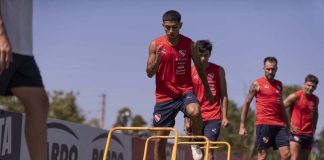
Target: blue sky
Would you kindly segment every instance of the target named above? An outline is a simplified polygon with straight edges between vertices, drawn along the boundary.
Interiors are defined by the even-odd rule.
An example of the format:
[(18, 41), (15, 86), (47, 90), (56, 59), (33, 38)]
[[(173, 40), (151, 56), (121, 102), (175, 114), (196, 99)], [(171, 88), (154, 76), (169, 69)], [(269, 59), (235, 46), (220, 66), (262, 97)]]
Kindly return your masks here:
[[(121, 1), (97, 0), (34, 0), (34, 53), (42, 74), (47, 90), (59, 90), (80, 92), (76, 101), (88, 118), (100, 117), (100, 94), (107, 93), (107, 104), (105, 128), (111, 128), (116, 119), (118, 110), (124, 107), (129, 107), (136, 114), (142, 115), (146, 121), (151, 122), (154, 103), (155, 80), (147, 77), (145, 71), (148, 54), (148, 46), (151, 40), (165, 33), (161, 25), (161, 17), (164, 12), (171, 9), (178, 10), (182, 15), (183, 26), (181, 33), (195, 40), (202, 39), (208, 39), (213, 42), (214, 48), (211, 61), (223, 66), (226, 70), (229, 98), (235, 101), (240, 107), (243, 103), (251, 82), (262, 75), (263, 58), (267, 56), (276, 56), (279, 61), (279, 68), (276, 78), (280, 80), (285, 84), (303, 84), (304, 78), (309, 73), (315, 74), (321, 80), (315, 93), (321, 98), (324, 94), (324, 62), (324, 0), (285, 0), (262, 1), (256, 0), (236, 1), (232, 0), (226, 1), (192, 1), (174, 1), (170, 0), (162, 1), (133, 1), (129, 0)], [(318, 131), (324, 127), (323, 108), (320, 103), (320, 115), (318, 127)], [(178, 118), (177, 129), (182, 130), (182, 118)]]

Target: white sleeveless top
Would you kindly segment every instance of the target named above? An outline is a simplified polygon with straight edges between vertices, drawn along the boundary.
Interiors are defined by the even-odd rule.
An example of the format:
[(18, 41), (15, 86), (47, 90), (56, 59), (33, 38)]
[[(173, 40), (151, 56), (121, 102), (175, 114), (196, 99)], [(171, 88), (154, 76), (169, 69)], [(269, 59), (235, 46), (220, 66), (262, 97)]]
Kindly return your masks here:
[(23, 55), (28, 55), (32, 56), (33, 43), (32, 40), (32, 7), (33, 5), (32, 0), (0, 0), (0, 10), (2, 19), (3, 19), (6, 32), (9, 38), (10, 43), (12, 47), (12, 52), (17, 53)]

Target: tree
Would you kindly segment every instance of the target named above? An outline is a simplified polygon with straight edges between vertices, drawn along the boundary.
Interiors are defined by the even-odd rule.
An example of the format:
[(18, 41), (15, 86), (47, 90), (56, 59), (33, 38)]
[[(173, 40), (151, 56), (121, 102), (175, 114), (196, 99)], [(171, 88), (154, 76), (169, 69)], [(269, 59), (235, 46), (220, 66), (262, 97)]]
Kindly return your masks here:
[(147, 123), (140, 115), (135, 115), (132, 119), (131, 126), (134, 127), (142, 127), (148, 124)]
[(303, 88), (299, 85), (284, 85), (283, 90), (283, 91), (282, 95), (284, 99), (290, 94), (295, 92)]
[(20, 101), (15, 97), (9, 96), (11, 97), (7, 96), (9, 97), (0, 97), (0, 104), (1, 108), (2, 108), (8, 111), (15, 112), (20, 112), (18, 113), (24, 112), (24, 108)]
[(128, 124), (131, 117), (131, 113), (132, 115), (131, 110), (127, 107), (122, 107), (124, 108), (120, 109), (115, 123), (113, 126), (114, 127), (126, 127)]
[[(131, 126), (134, 127), (143, 127), (147, 125), (147, 122), (142, 118), (143, 117), (139, 115), (135, 115), (132, 119)], [(131, 135), (135, 136), (146, 137), (150, 136), (151, 134), (147, 131), (132, 131)]]
[(81, 112), (78, 105), (76, 103), (76, 98), (77, 94), (72, 91), (65, 93), (62, 91), (53, 91), (53, 93), (50, 93), (49, 96), (50, 100), (50, 104), (49, 117), (51, 118), (55, 118), (63, 120), (65, 120), (78, 123), (82, 123), (85, 121), (85, 117)]
[[(132, 113), (130, 109), (128, 107), (124, 107), (120, 109), (119, 112), (118, 116), (117, 116), (115, 124), (112, 126), (117, 127), (125, 127), (129, 126), (129, 122), (131, 123), (130, 126), (133, 127), (143, 127), (147, 125), (147, 123), (140, 115), (136, 115), (133, 117), (132, 118)], [(128, 135), (144, 137), (147, 137), (151, 135), (148, 131), (131, 131), (123, 130), (122, 133)]]
[[(54, 91), (50, 93), (48, 93), (49, 97), (50, 104), (49, 113), (49, 117), (78, 123), (83, 123), (85, 120), (85, 116), (84, 116), (76, 103), (76, 100), (77, 94), (72, 91), (66, 93), (62, 91)], [(6, 110), (14, 112), (21, 112), (25, 111), (23, 106), (16, 97), (0, 97), (0, 106)]]
[(92, 118), (84, 124), (97, 128), (101, 128), (100, 123), (98, 118)]

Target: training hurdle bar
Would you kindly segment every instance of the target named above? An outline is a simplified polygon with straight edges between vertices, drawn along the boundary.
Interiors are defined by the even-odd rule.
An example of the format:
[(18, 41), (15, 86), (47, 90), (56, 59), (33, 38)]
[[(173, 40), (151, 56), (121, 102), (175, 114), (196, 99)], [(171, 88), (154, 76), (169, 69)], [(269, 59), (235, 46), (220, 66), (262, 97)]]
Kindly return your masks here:
[[(212, 145), (216, 145), (223, 144), (227, 146), (227, 160), (230, 160), (231, 149), (231, 145), (227, 142), (221, 141), (209, 141), (207, 137), (203, 136), (178, 136), (178, 139), (203, 139), (206, 141), (202, 142), (195, 141), (185, 142), (179, 142), (178, 140), (178, 145), (183, 144), (203, 144), (206, 146), (200, 148), (205, 149), (205, 160), (208, 160), (209, 158), (209, 154), (208, 154), (210, 149), (217, 149), (221, 147), (222, 146), (210, 146)], [(145, 145), (144, 151), (143, 160), (146, 160), (147, 151), (149, 142), (152, 139), (175, 139), (175, 136), (152, 136), (148, 138), (147, 139)]]
[[(211, 146), (212, 145), (223, 144), (227, 146), (227, 160), (230, 160), (231, 146), (228, 142), (222, 141), (210, 141)], [(218, 146), (214, 146), (210, 147), (212, 149), (216, 149), (221, 147)]]
[(110, 130), (108, 135), (107, 137), (104, 154), (103, 159), (105, 160), (107, 159), (107, 155), (109, 150), (109, 147), (112, 135), (114, 131), (121, 130), (135, 130), (140, 131), (138, 130), (144, 131), (142, 130), (151, 131), (170, 131), (174, 132), (174, 142), (175, 142), (173, 146), (171, 159), (174, 160), (176, 160), (177, 148), (178, 140), (178, 136), (179, 136), (178, 132), (175, 128), (165, 127), (115, 127)]
[[(185, 142), (181, 142), (177, 141), (177, 145), (175, 140), (174, 142), (174, 146), (176, 146), (182, 144), (203, 144), (205, 145), (207, 149), (205, 151), (205, 156), (205, 160), (208, 160), (208, 154), (210, 146), (210, 142), (207, 137), (203, 136), (178, 136), (178, 139), (191, 139), (193, 138), (197, 139), (201, 139), (205, 140), (203, 142), (195, 141)], [(176, 139), (176, 137), (174, 136), (152, 136), (146, 139), (145, 146), (144, 151), (143, 160), (146, 160), (147, 151), (148, 147), (149, 141), (153, 139)], [(171, 159), (174, 160), (176, 160), (176, 156), (175, 159)]]

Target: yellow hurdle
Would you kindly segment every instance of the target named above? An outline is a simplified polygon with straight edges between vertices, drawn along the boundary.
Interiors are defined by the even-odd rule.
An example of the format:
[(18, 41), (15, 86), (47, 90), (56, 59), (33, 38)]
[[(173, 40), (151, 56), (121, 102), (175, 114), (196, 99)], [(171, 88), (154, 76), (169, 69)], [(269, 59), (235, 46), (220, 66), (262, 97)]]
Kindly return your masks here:
[[(222, 147), (220, 146), (210, 146), (212, 145), (221, 144), (225, 144), (227, 147), (227, 160), (230, 160), (230, 155), (231, 147), (229, 143), (227, 142), (217, 141), (215, 142), (209, 141), (207, 137), (203, 136), (179, 136), (178, 132), (175, 128), (165, 127), (115, 127), (110, 130), (110, 131), (107, 138), (103, 159), (107, 159), (107, 156), (111, 139), (113, 132), (117, 130), (137, 130), (158, 131), (172, 131), (174, 132), (174, 136), (154, 136), (148, 137), (145, 143), (143, 158), (143, 160), (146, 160), (149, 141), (152, 139), (174, 139), (174, 143), (172, 151), (171, 160), (176, 160), (177, 148), (178, 145), (183, 144), (203, 144), (206, 146), (201, 148), (205, 149), (205, 160), (208, 160), (209, 152), (210, 149), (216, 149)], [(179, 139), (194, 139), (201, 139), (205, 140), (200, 142), (196, 141), (192, 142), (179, 142), (178, 138)]]
[(108, 152), (111, 139), (112, 135), (113, 132), (119, 130), (139, 130), (156, 131), (173, 131), (174, 133), (174, 145), (172, 150), (172, 154), (171, 158), (172, 160), (176, 160), (177, 148), (178, 140), (178, 136), (179, 136), (178, 132), (175, 128), (165, 127), (113, 127), (109, 132), (106, 142), (104, 154), (103, 159), (106, 160)]
[[(209, 156), (208, 154), (210, 146), (209, 147), (210, 142), (207, 137), (203, 136), (178, 136), (178, 139), (191, 139), (193, 138), (198, 139), (202, 139), (206, 141), (202, 142), (197, 142), (199, 141), (191, 142), (177, 142), (177, 144), (203, 144), (205, 145), (207, 149), (205, 151), (205, 160), (208, 160)], [(146, 160), (147, 151), (149, 142), (152, 139), (176, 139), (175, 136), (152, 136), (148, 138), (147, 139), (145, 145), (143, 157), (143, 160)], [(174, 145), (175, 146), (177, 146), (175, 140)], [(171, 159), (174, 160), (176, 160), (176, 156), (175, 159)]]
[[(227, 147), (227, 160), (230, 160), (231, 146), (228, 142), (220, 141), (211, 141), (210, 144), (225, 144)], [(212, 149), (214, 149), (219, 148), (217, 145), (215, 148)]]

